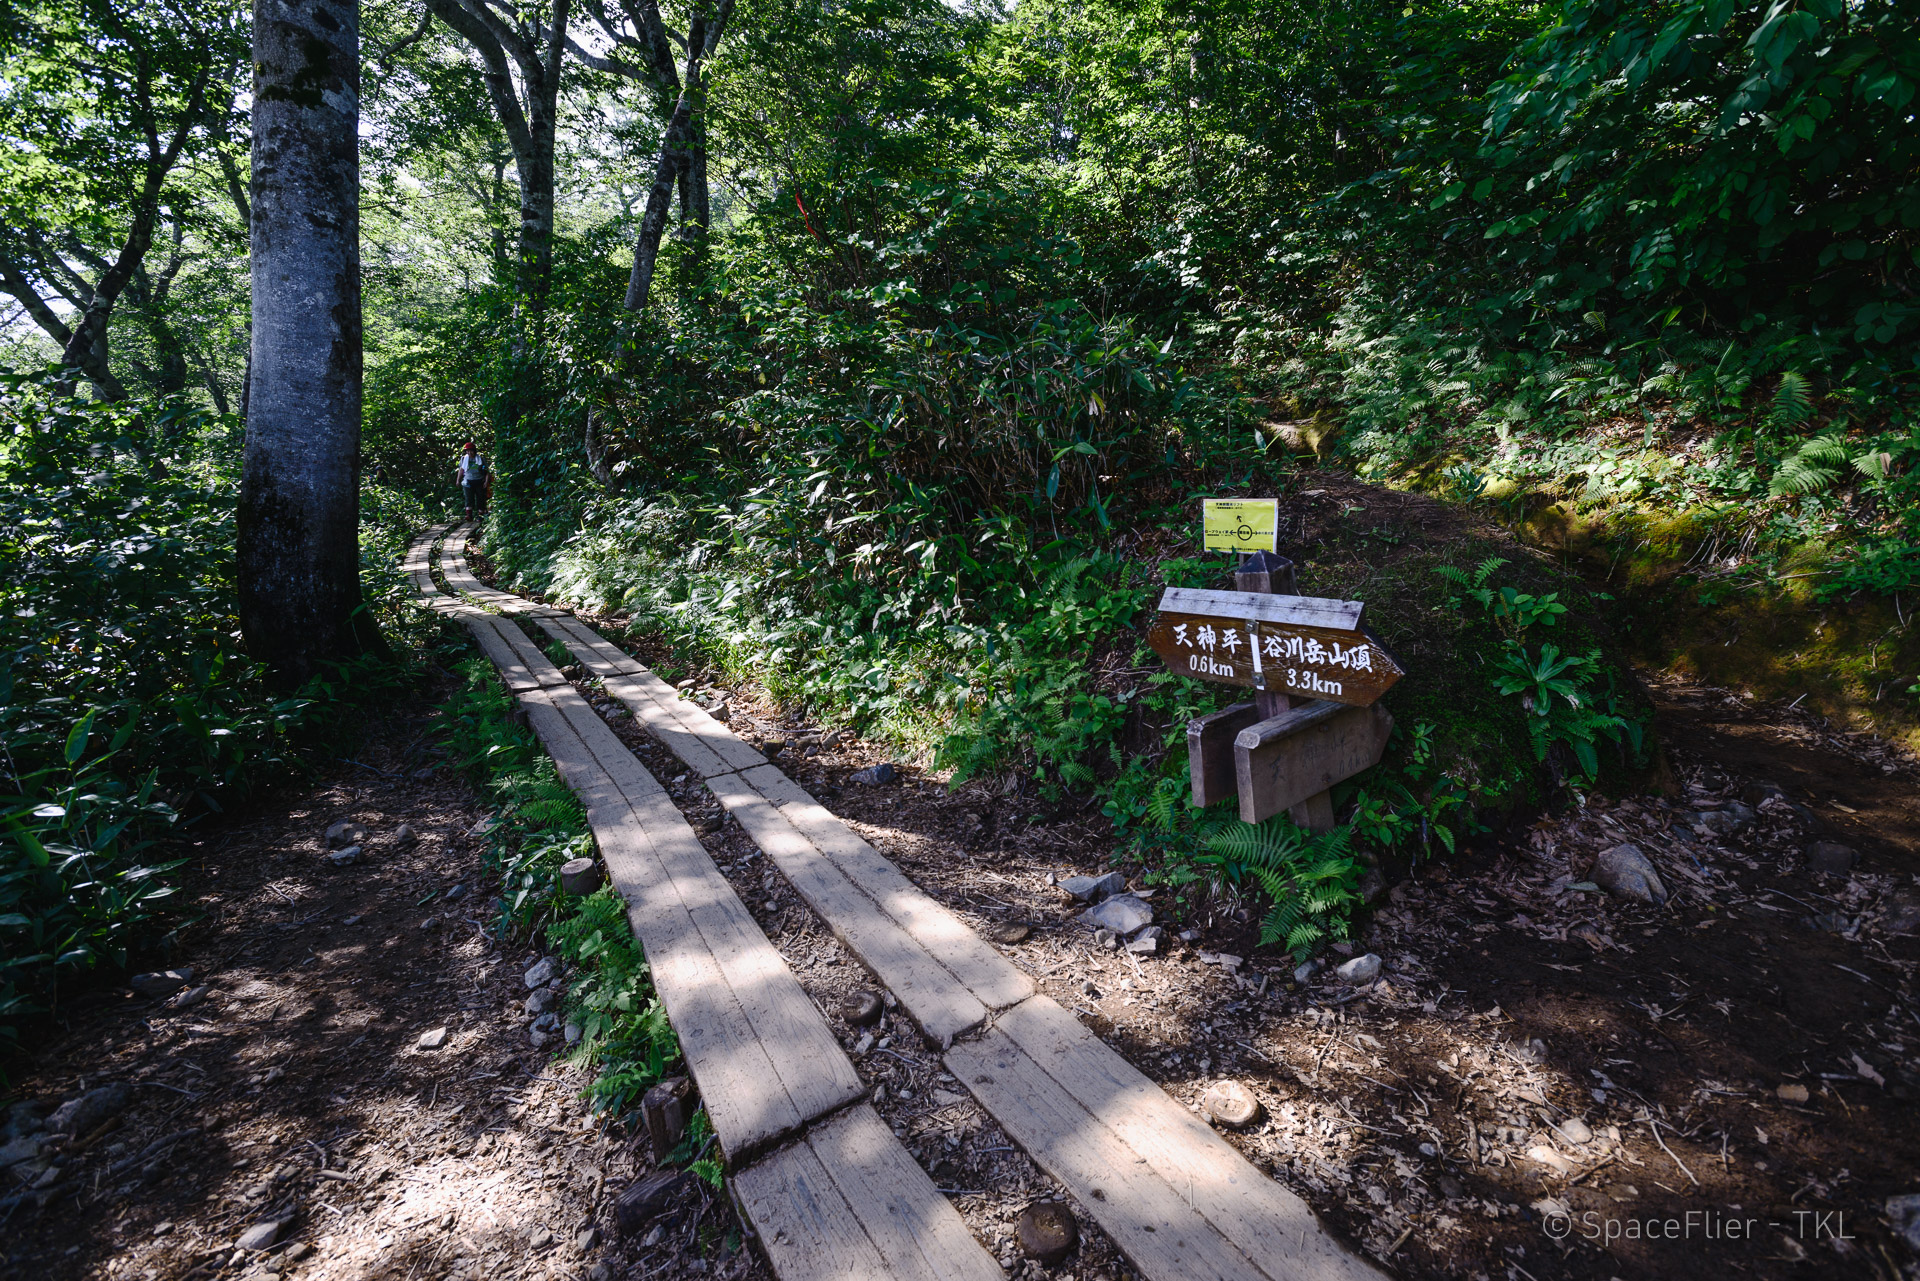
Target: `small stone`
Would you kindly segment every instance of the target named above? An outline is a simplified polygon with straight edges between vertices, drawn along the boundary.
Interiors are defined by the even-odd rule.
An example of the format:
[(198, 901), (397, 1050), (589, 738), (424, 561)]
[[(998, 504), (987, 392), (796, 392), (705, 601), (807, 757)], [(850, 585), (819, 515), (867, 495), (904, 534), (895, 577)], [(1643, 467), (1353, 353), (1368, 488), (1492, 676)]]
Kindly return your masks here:
[(987, 928), (986, 937), (993, 942), (1005, 945), (1015, 945), (1023, 942), (1031, 935), (1032, 925), (1022, 922), (999, 922)]
[(1777, 1087), (1776, 1094), (1780, 1101), (1795, 1104), (1804, 1104), (1809, 1101), (1810, 1093), (1807, 1085), (1796, 1083), (1786, 1083)]
[(1741, 801), (1730, 801), (1723, 808), (1722, 812), (1728, 816), (1728, 830), (1730, 834), (1736, 834), (1749, 828), (1758, 819), (1758, 813), (1754, 807)]
[(1144, 929), (1126, 944), (1126, 949), (1130, 954), (1142, 956), (1157, 955), (1164, 934), (1160, 927), (1151, 926)]
[(409, 847), (417, 843), (419, 839), (418, 835), (411, 825), (402, 824), (393, 831), (391, 839), (394, 845), (405, 847)]
[(444, 896), (445, 901), (456, 901), (466, 896), (469, 888), (463, 883), (456, 883), (447, 890)]
[(543, 988), (535, 991), (526, 998), (523, 1007), (528, 1014), (537, 1016), (545, 1012), (557, 998), (557, 994), (547, 989)]
[(1098, 999), (1100, 995), (1098, 987), (1090, 979), (1081, 981), (1080, 988), (1081, 993), (1089, 998)]
[(34, 1160), (39, 1156), (44, 1141), (36, 1136), (23, 1136), (11, 1140), (0, 1147), (0, 1168), (13, 1166), (22, 1162)]
[(1111, 950), (1117, 945), (1118, 935), (1110, 929), (1102, 928), (1094, 931), (1093, 942), (1095, 947), (1102, 950)]
[(1589, 1143), (1594, 1137), (1591, 1129), (1581, 1118), (1569, 1117), (1558, 1123), (1557, 1130), (1568, 1142), (1577, 1146)]
[(1565, 1156), (1550, 1146), (1544, 1145), (1536, 1145), (1529, 1148), (1526, 1154), (1530, 1160), (1545, 1166), (1563, 1176), (1572, 1173), (1575, 1168), (1574, 1164)]
[(877, 786), (892, 783), (897, 778), (897, 769), (890, 763), (883, 762), (852, 773), (849, 777), (849, 781), (863, 786)]
[(1183, 942), (1190, 943), (1197, 942), (1201, 937), (1201, 932), (1197, 929), (1190, 928), (1180, 932), (1178, 938)]
[(116, 1082), (89, 1091), (65, 1102), (47, 1119), (48, 1133), (84, 1136), (127, 1109), (133, 1103), (133, 1089), (125, 1082)]
[(777, 754), (785, 749), (787, 742), (785, 737), (778, 735), (771, 735), (761, 741), (761, 748), (765, 754)]
[(1379, 977), (1382, 969), (1382, 959), (1376, 954), (1370, 952), (1345, 962), (1336, 968), (1335, 973), (1341, 981), (1350, 985), (1358, 986), (1373, 982)]
[(1858, 862), (1858, 853), (1854, 848), (1838, 842), (1820, 841), (1811, 845), (1807, 852), (1808, 867), (1810, 871), (1827, 875), (1846, 876), (1850, 874)]
[(1786, 793), (1777, 783), (1766, 781), (1756, 781), (1746, 785), (1741, 792), (1741, 800), (1748, 805), (1756, 807), (1761, 806), (1771, 797), (1786, 799)]
[(0, 1132), (10, 1139), (44, 1131), (46, 1127), (44, 1106), (38, 1101), (24, 1100), (13, 1104), (6, 1109), (6, 1121)]
[(597, 1227), (590, 1225), (577, 1233), (574, 1239), (574, 1248), (578, 1251), (583, 1253), (589, 1250), (598, 1242), (599, 1236)]
[(1252, 1123), (1261, 1113), (1261, 1104), (1248, 1087), (1238, 1080), (1224, 1080), (1213, 1083), (1204, 1093), (1201, 1102), (1202, 1109), (1210, 1119), (1225, 1126), (1238, 1128)]
[(878, 1023), (884, 1012), (884, 1002), (878, 993), (868, 990), (857, 990), (848, 996), (842, 1007), (842, 1015), (849, 1025), (857, 1027), (870, 1027)]
[(546, 1033), (556, 1032), (560, 1026), (560, 1016), (557, 1011), (550, 1010), (536, 1018), (533, 1025), (534, 1029)]
[(688, 677), (675, 683), (674, 687), (676, 691), (690, 691), (695, 689), (699, 683), (697, 678)]
[(1059, 887), (1080, 902), (1094, 903), (1125, 891), (1126, 885), (1124, 876), (1116, 871), (1100, 876), (1071, 876), (1060, 882)]
[(1457, 1200), (1464, 1196), (1466, 1191), (1465, 1185), (1456, 1177), (1442, 1174), (1438, 1180), (1438, 1185), (1442, 1195), (1450, 1200)]
[(331, 851), (328, 858), (335, 867), (343, 867), (350, 866), (358, 862), (362, 853), (362, 847), (357, 844)]
[(562, 1029), (562, 1037), (565, 1044), (571, 1046), (577, 1044), (583, 1036), (583, 1029), (577, 1024), (569, 1022)]
[(129, 984), (135, 992), (147, 997), (160, 998), (170, 996), (191, 984), (194, 972), (190, 967), (164, 971), (136, 974), (129, 980)]
[(333, 824), (326, 829), (325, 842), (330, 849), (339, 849), (364, 843), (369, 833), (363, 824), (349, 820), (344, 820)]
[(1910, 1248), (1920, 1252), (1920, 1194), (1907, 1194), (1888, 1198), (1885, 1203), (1885, 1212), (1891, 1225), (1906, 1241)]
[(437, 928), (441, 925), (441, 919), (437, 916), (430, 916), (422, 921), (419, 928), (423, 931), (431, 931)]
[(1307, 961), (1296, 967), (1293, 973), (1294, 982), (1302, 986), (1310, 984), (1324, 968), (1324, 963), (1316, 958)]
[(1602, 889), (1616, 897), (1650, 904), (1663, 905), (1667, 902), (1668, 892), (1651, 862), (1636, 845), (1622, 843), (1603, 852), (1595, 859), (1589, 878)]
[(567, 861), (560, 869), (560, 882), (564, 891), (573, 895), (587, 895), (597, 890), (604, 881), (599, 864), (592, 858), (582, 857)]
[(447, 1043), (449, 1036), (449, 1031), (447, 1027), (443, 1026), (428, 1031), (421, 1034), (417, 1042), (418, 1047), (424, 1050), (436, 1050), (442, 1047)]
[(1153, 908), (1132, 894), (1117, 894), (1101, 902), (1086, 914), (1091, 924), (1109, 929), (1120, 935), (1130, 935), (1152, 923), (1154, 917)]
[(1888, 933), (1904, 935), (1920, 934), (1920, 890), (1902, 889), (1893, 892), (1888, 898), (1883, 919), (1883, 927)]
[(209, 985), (202, 985), (185, 990), (174, 997), (168, 1003), (169, 1008), (178, 1009), (187, 1009), (204, 1002), (214, 989)]
[(1073, 1215), (1065, 1206), (1057, 1202), (1042, 1201), (1030, 1204), (1021, 1211), (1017, 1218), (1015, 1232), (1021, 1253), (1045, 1266), (1051, 1266), (1064, 1260), (1078, 1244), (1078, 1227)]
[(535, 1250), (541, 1250), (552, 1244), (554, 1234), (549, 1230), (543, 1228), (535, 1232), (529, 1242), (529, 1248)]
[(548, 1032), (536, 1027), (529, 1032), (529, 1043), (535, 1050), (542, 1049), (549, 1043), (552, 1038)]
[(559, 974), (559, 965), (553, 957), (545, 957), (528, 969), (523, 976), (524, 983), (529, 990), (543, 987), (553, 980)]
[(307, 1242), (297, 1242), (287, 1248), (283, 1253), (282, 1258), (288, 1262), (296, 1262), (308, 1256), (313, 1252), (313, 1247)]
[(277, 1242), (285, 1226), (284, 1221), (270, 1220), (255, 1224), (240, 1236), (236, 1242), (236, 1249), (255, 1252), (267, 1250)]

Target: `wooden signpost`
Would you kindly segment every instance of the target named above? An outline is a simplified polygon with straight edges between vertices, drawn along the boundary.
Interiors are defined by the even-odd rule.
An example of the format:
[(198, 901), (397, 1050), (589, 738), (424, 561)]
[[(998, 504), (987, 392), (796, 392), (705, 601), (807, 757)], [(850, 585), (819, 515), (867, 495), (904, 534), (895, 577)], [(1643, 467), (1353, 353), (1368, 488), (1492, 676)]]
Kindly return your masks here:
[[(1254, 700), (1189, 722), (1188, 740), (1193, 800), (1202, 807), (1237, 793), (1242, 819), (1256, 823), (1285, 809), (1308, 830), (1327, 831), (1335, 823), (1328, 788), (1379, 761), (1394, 722), (1377, 700), (1405, 673), (1397, 658), (1362, 623), (1363, 603), (1295, 596), (1292, 563), (1272, 553), (1278, 523), (1249, 521), (1246, 500), (1207, 504), (1207, 546), (1245, 545), (1250, 528), (1268, 545), (1245, 559), (1235, 572), (1236, 591), (1167, 588), (1147, 641), (1176, 674), (1254, 689)], [(1236, 509), (1223, 515), (1214, 506)]]

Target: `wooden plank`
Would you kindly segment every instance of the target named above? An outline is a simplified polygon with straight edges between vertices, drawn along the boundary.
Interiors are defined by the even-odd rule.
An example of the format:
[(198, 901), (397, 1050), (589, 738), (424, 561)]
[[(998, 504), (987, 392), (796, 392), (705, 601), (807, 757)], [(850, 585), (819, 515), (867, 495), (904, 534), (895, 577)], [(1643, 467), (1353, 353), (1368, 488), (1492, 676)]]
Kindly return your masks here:
[(611, 676), (633, 674), (644, 666), (570, 616), (560, 615), (538, 619), (538, 625), (552, 637), (566, 645), (577, 660), (597, 677), (604, 679)]
[(752, 1225), (776, 1277), (783, 1281), (883, 1281), (894, 1274), (809, 1143), (799, 1142), (736, 1173), (731, 1184), (745, 1216)]
[(1394, 721), (1382, 704), (1364, 708), (1314, 701), (1243, 729), (1234, 742), (1241, 818), (1254, 823), (1299, 804), (1379, 761)]
[(701, 1093), (724, 1154), (730, 1158), (761, 1148), (798, 1128), (806, 1119), (785, 1090), (766, 1047), (755, 1034), (719, 962), (712, 954), (629, 804), (600, 768), (546, 690), (533, 690), (521, 697), (530, 721), (566, 781), (580, 795), (613, 884), (627, 902), (629, 922), (649, 962), (655, 986)]
[(1102, 1227), (1142, 1277), (1154, 1281), (1273, 1281), (1206, 1221), (1111, 1130), (997, 1027), (979, 1039), (957, 1046), (945, 1055), (945, 1064), (1020, 1147), (1065, 1187)]
[(1158, 606), (1160, 612), (1223, 616), (1228, 618), (1352, 632), (1361, 628), (1364, 602), (1253, 592), (1171, 587), (1165, 590)]
[(862, 1103), (810, 1130), (807, 1142), (885, 1261), (892, 1277), (923, 1277), (933, 1281), (1001, 1281), (1004, 1275), (998, 1264), (969, 1231), (963, 1219), (871, 1107)]
[(643, 728), (672, 751), (697, 775), (703, 778), (731, 772), (725, 761), (697, 736), (691, 734), (674, 714), (649, 692), (648, 688), (632, 674), (602, 676), (603, 686), (608, 694), (626, 706)]
[(501, 630), (502, 621), (491, 615), (477, 613), (466, 620), (473, 635), (483, 651), (496, 668), (510, 691), (519, 692), (539, 688), (543, 682), (529, 670)]
[(1326, 1232), (1305, 1202), (1251, 1165), (1205, 1124), (1097, 1038), (1069, 1012), (1047, 998), (1038, 997), (1001, 1016), (995, 1028), (1107, 1127), (1126, 1149), (1236, 1247), (1272, 1277), (1321, 1281), (1383, 1281), (1381, 1273)]
[(811, 1120), (843, 1106), (864, 1092), (863, 1084), (824, 1019), (714, 863), (668, 793), (571, 687), (547, 691), (548, 702), (560, 713), (592, 760), (593, 767), (620, 791), (687, 912), (736, 995), (740, 1007), (774, 1066), (773, 1082), (786, 1090), (802, 1120)]
[(1259, 720), (1255, 703), (1239, 703), (1217, 712), (1190, 720), (1187, 729), (1192, 803), (1203, 808), (1235, 794), (1238, 787), (1233, 746), (1238, 731)]
[(1026, 999), (1035, 991), (1032, 979), (970, 929), (965, 922), (927, 895), (895, 866), (776, 767), (764, 765), (741, 775), (887, 914), (900, 925), (989, 1009), (1000, 1009)]
[[(1373, 704), (1405, 674), (1389, 650), (1367, 630), (1345, 631), (1261, 622), (1231, 616), (1167, 612), (1157, 615), (1147, 636), (1148, 644), (1177, 675), (1296, 696), (1321, 698), (1360, 706)], [(1248, 592), (1249, 599), (1263, 599)]]
[(498, 630), (521, 663), (542, 686), (557, 686), (570, 684), (554, 662), (525, 633), (518, 624), (510, 620), (503, 619), (498, 622)]
[(914, 938), (848, 879), (847, 875), (739, 775), (729, 774), (706, 780), (709, 788), (827, 925), (900, 1001), (924, 1034), (939, 1044), (981, 1023), (988, 1010)]

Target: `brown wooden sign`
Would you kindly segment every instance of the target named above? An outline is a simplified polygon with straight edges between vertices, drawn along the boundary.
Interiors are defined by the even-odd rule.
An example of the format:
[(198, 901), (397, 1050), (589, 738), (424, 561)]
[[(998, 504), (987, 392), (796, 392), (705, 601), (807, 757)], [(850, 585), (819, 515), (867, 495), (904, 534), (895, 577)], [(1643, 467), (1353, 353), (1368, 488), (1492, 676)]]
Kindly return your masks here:
[(1361, 603), (1254, 593), (1168, 589), (1147, 639), (1150, 646), (1177, 674), (1281, 694), (1358, 706), (1371, 706), (1405, 673), (1390, 651), (1360, 625)]

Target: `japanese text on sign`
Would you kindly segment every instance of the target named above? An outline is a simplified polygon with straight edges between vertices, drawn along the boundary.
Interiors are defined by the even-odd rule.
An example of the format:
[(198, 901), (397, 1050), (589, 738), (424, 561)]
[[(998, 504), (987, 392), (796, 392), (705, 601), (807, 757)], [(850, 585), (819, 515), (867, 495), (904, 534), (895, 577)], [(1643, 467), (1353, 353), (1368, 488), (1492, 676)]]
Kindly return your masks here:
[(1277, 499), (1209, 499), (1203, 501), (1204, 548), (1210, 551), (1256, 552), (1277, 550), (1278, 504)]

